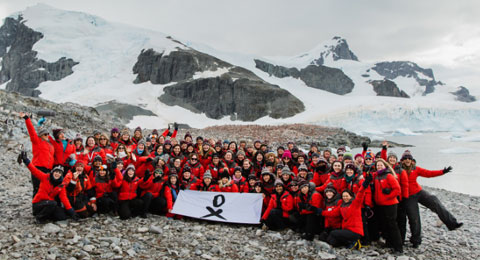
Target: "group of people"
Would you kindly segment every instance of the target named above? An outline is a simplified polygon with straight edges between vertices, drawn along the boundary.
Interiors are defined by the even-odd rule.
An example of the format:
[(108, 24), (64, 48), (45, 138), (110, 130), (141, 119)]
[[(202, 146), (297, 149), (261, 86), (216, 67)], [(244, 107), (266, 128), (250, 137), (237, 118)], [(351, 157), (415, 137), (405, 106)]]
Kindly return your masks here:
[(108, 135), (96, 130), (85, 139), (78, 134), (73, 140), (66, 139), (64, 129), (54, 129), (51, 134), (42, 126), (36, 131), (31, 119), (24, 113), (18, 113), (25, 121), (32, 145), (33, 158), (30, 160), (26, 152), (22, 152), (20, 157), (32, 174), (33, 193), (32, 210), (37, 222), (84, 218), (100, 214), (116, 214), (122, 219), (137, 217), (145, 218), (150, 214), (160, 214), (170, 218), (183, 218), (171, 212), (179, 191), (188, 189), (202, 191), (253, 193), (261, 193), (264, 198), (261, 221), (264, 227), (274, 230), (289, 228), (301, 233), (303, 238), (311, 240), (316, 236), (334, 246), (358, 247), (383, 238), (385, 246), (390, 247), (396, 252), (402, 252), (406, 233), (407, 217), (411, 233), (410, 242), (414, 248), (421, 244), (421, 223), (418, 203), (422, 204), (437, 214), (450, 231), (462, 226), (435, 196), (422, 189), (416, 177), (434, 177), (448, 173), (453, 169), (446, 166), (443, 170), (431, 171), (418, 167), (411, 153), (407, 149), (400, 158), (395, 153), (387, 151), (388, 143), (384, 142), (381, 151), (375, 154), (363, 143), (363, 152), (354, 156), (343, 147), (338, 148), (335, 155), (330, 148), (321, 149), (313, 143), (308, 152), (300, 150), (291, 142), (272, 151), (268, 144), (259, 140), (251, 143), (193, 137), (187, 132), (181, 140), (177, 140), (178, 127), (175, 122), (173, 129), (167, 128), (161, 135), (156, 129), (147, 134), (139, 126), (130, 135), (130, 130), (113, 128)]

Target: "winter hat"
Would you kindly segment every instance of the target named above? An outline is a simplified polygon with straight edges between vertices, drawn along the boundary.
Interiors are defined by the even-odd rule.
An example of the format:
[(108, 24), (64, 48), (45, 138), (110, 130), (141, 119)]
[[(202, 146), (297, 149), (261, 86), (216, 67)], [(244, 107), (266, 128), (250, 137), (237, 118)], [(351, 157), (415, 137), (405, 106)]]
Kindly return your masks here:
[(286, 174), (291, 176), (295, 176), (293, 172), (292, 173), (288, 167), (283, 167), (282, 170), (281, 174), (283, 175)]
[(326, 157), (320, 156), (318, 161), (317, 164), (321, 163), (322, 162), (328, 165), (328, 161), (324, 158)]
[(53, 173), (57, 171), (62, 173), (63, 174), (64, 172), (63, 167), (60, 165), (58, 165), (54, 167), (51, 171), (51, 173)]
[(201, 136), (197, 136), (196, 141), (201, 140), (203, 141), (203, 137)]
[(283, 154), (282, 157), (282, 161), (284, 158), (288, 158), (291, 159), (292, 157), (290, 151), (286, 150)]
[(374, 159), (374, 157), (373, 152), (369, 151), (368, 150), (365, 156), (365, 159), (370, 158), (370, 159)]
[(311, 148), (314, 147), (318, 147), (317, 143), (313, 142), (312, 142), (310, 146)]
[(212, 156), (212, 160), (214, 158), (220, 158), (220, 155), (218, 153), (214, 153)]
[(185, 140), (188, 136), (189, 137), (193, 139), (191, 134), (189, 133), (191, 132), (186, 132), (185, 136), (184, 137)]
[(121, 133), (121, 135), (126, 135), (130, 136), (130, 132), (128, 128), (124, 128)]
[(261, 181), (257, 181), (254, 185), (254, 187), (258, 187), (256, 186), (261, 187), (263, 188), (263, 183)]
[(183, 169), (183, 173), (187, 172), (191, 172), (191, 168), (187, 165), (185, 165)]
[(364, 158), (362, 154), (358, 153), (354, 156), (354, 159), (358, 159), (356, 158), (361, 157), (363, 159)]
[(286, 149), (282, 146), (278, 146), (280, 147), (277, 147), (277, 151), (280, 150), (284, 150)]
[(345, 170), (350, 169), (354, 171), (354, 174), (356, 174), (357, 170), (357, 168), (354, 164), (350, 163), (345, 166)]
[(144, 141), (148, 142), (151, 142), (152, 140), (153, 139), (149, 136), (145, 138), (147, 139)]
[(143, 139), (142, 138), (139, 142), (138, 140), (137, 148), (138, 146), (138, 145), (143, 144), (145, 147), (146, 145), (146, 141)]
[(294, 143), (293, 141), (289, 141), (287, 144), (287, 145), (291, 144), (295, 144)]
[(177, 175), (177, 170), (174, 168), (170, 168), (169, 171), (169, 175), (173, 174)]
[(255, 140), (254, 143), (255, 145), (257, 143), (261, 143), (261, 141), (259, 140)]
[(123, 166), (124, 163), (122, 159), (121, 158), (117, 158), (116, 161), (117, 165), (120, 164), (122, 164)]
[(54, 138), (57, 139), (58, 139), (58, 138), (60, 134), (60, 133), (64, 133), (64, 130), (62, 129), (54, 129), (52, 130)]
[(220, 172), (219, 177), (220, 179), (225, 178), (230, 178), (230, 176), (227, 170), (224, 170)]
[(210, 146), (210, 144), (208, 140), (209, 139), (206, 139), (204, 140), (202, 145), (205, 146), (206, 145)]
[(274, 167), (275, 163), (270, 161), (269, 161), (265, 163), (265, 166), (268, 167), (269, 166)]
[(276, 179), (274, 183), (274, 185), (275, 187), (279, 185), (280, 186), (284, 187), (284, 183), (279, 179)]
[(239, 166), (237, 166), (234, 168), (234, 172), (239, 171), (241, 172), (242, 170), (243, 169)]
[(164, 145), (171, 145), (171, 141), (169, 140), (165, 140), (164, 143)]
[(380, 151), (376, 153), (375, 158), (381, 158), (381, 152)]
[(345, 160), (350, 159), (348, 160), (353, 160), (353, 154), (348, 152), (346, 152), (345, 154), (344, 152), (343, 159)]
[(341, 153), (345, 153), (346, 151), (346, 150), (345, 146), (340, 146), (337, 150), (337, 154)]
[(83, 142), (83, 140), (82, 136), (78, 133), (77, 133), (74, 140), (75, 141), (79, 140)]
[(299, 179), (296, 177), (295, 176), (289, 184), (289, 186), (298, 186)]
[(135, 166), (132, 164), (130, 164), (126, 167), (125, 172), (128, 172), (129, 169), (131, 169), (135, 171)]
[(299, 151), (300, 150), (296, 147), (293, 147), (291, 150), (292, 155), (294, 153), (298, 153)]
[(298, 185), (300, 189), (304, 187), (304, 186), (308, 186), (309, 184), (309, 182), (303, 179), (301, 179), (298, 183)]
[(240, 155), (241, 155), (245, 156), (245, 152), (243, 150), (239, 150), (236, 155), (238, 157)]
[(118, 128), (115, 127), (111, 129), (111, 134), (115, 133), (119, 133), (120, 132)]
[(102, 134), (101, 133), (101, 131), (97, 129), (96, 128), (93, 132), (94, 137), (96, 135)]
[(303, 170), (308, 172), (308, 168), (305, 164), (301, 164), (298, 168), (298, 171), (302, 171)]
[(222, 143), (219, 139), (215, 144), (215, 147), (222, 147)]
[(134, 131), (134, 133), (138, 131), (139, 131), (141, 134), (142, 130), (140, 126), (137, 126)]
[(210, 170), (209, 170), (205, 171), (205, 172), (203, 176), (203, 179), (209, 178), (212, 179), (212, 176)]
[(223, 142), (223, 144), (229, 144), (231, 142), (229, 140), (225, 139)]
[(85, 167), (85, 163), (82, 161), (76, 161), (75, 166), (74, 164), (74, 168), (75, 168), (79, 166)]
[(45, 128), (39, 128), (38, 132), (38, 136), (41, 136), (45, 134), (49, 134), (48, 130)]
[(332, 153), (332, 152), (331, 148), (327, 147), (322, 151), (327, 152), (327, 151), (331, 153)]
[(333, 192), (335, 196), (337, 193), (337, 192), (332, 183), (329, 183), (326, 188), (325, 187), (324, 194), (325, 194), (330, 191), (331, 192)]
[(320, 157), (318, 153), (312, 153), (311, 157), (313, 158), (316, 157)]
[(152, 135), (158, 136), (159, 134), (157, 129), (156, 129), (152, 130), (151, 136)]
[(94, 158), (93, 161), (94, 162), (98, 161), (103, 162), (103, 160), (101, 156), (97, 154)]
[(298, 157), (303, 157), (306, 161), (307, 159), (307, 158), (306, 154), (301, 151), (300, 151), (298, 155)]
[(390, 153), (389, 151), (387, 158), (389, 158), (393, 156), (394, 157), (397, 159), (398, 159), (398, 157), (396, 153), (392, 151)]
[(271, 172), (267, 169), (269, 168), (264, 167), (261, 172), (261, 175), (271, 174)]
[(252, 179), (256, 180), (257, 179), (255, 175), (253, 174), (249, 174), (247, 178), (248, 182), (249, 181)]
[(279, 169), (283, 169), (285, 167), (282, 163), (278, 163), (280, 164), (276, 164), (278, 165), (276, 166), (277, 170)]
[(413, 160), (413, 157), (410, 151), (409, 150), (405, 150), (403, 154), (402, 155), (401, 160), (403, 160), (408, 159)]

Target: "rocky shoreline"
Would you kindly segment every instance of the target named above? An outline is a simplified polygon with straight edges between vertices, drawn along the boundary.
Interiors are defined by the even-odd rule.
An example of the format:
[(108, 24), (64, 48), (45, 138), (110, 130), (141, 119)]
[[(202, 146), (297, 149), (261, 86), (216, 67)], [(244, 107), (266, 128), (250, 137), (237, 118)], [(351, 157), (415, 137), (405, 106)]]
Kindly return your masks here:
[[(42, 225), (34, 224), (31, 207), (31, 193), (30, 174), (24, 165), (17, 165), (16, 160), (19, 150), (19, 144), (30, 146), (23, 120), (13, 115), (11, 111), (35, 111), (41, 109), (55, 110), (57, 114), (49, 127), (59, 127), (78, 130), (84, 135), (93, 129), (107, 130), (126, 124), (121, 119), (104, 115), (93, 109), (73, 104), (57, 104), (36, 98), (30, 98), (11, 93), (0, 91), (0, 166), (3, 171), (0, 177), (0, 219), (0, 259), (170, 259), (174, 258), (199, 259), (396, 259), (478, 259), (480, 255), (480, 223), (477, 219), (480, 212), (480, 198), (444, 190), (427, 188), (431, 192), (437, 195), (449, 210), (465, 225), (457, 231), (448, 231), (444, 225), (438, 225), (438, 217), (427, 209), (420, 207), (424, 240), (423, 244), (417, 249), (406, 246), (404, 256), (393, 256), (390, 251), (374, 245), (359, 250), (333, 249), (317, 239), (311, 242), (300, 239), (299, 235), (289, 230), (279, 232), (263, 231), (256, 226), (232, 224), (224, 224), (187, 219), (179, 220), (168, 220), (162, 216), (149, 215), (148, 219), (136, 219), (121, 221), (117, 217), (105, 216), (74, 222), (70, 220)], [(188, 129), (192, 134), (225, 139), (268, 139), (270, 143), (292, 141), (307, 144), (313, 141), (312, 135), (328, 141), (328, 136), (324, 137), (317, 133), (331, 133), (332, 140), (338, 140), (335, 136), (337, 130), (305, 125), (286, 125), (286, 126), (246, 126), (242, 128), (227, 126), (219, 126), (202, 129)], [(263, 127), (270, 136), (260, 136)], [(67, 135), (76, 135), (72, 130), (67, 130)], [(181, 138), (186, 131), (182, 129), (179, 134)], [(243, 131), (232, 132), (238, 129), (247, 129)], [(285, 131), (289, 135), (281, 135)]]

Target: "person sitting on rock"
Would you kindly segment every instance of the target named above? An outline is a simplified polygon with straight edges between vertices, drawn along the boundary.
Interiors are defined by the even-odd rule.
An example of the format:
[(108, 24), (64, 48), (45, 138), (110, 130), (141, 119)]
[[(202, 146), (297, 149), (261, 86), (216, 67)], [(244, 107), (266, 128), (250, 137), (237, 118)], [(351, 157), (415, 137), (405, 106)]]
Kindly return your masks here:
[(432, 171), (421, 168), (415, 165), (413, 157), (410, 151), (406, 150), (402, 155), (401, 160), (403, 170), (407, 173), (409, 182), (408, 185), (409, 195), (405, 205), (410, 226), (411, 236), (410, 240), (414, 248), (418, 247), (422, 243), (421, 234), (421, 223), (418, 205), (419, 203), (436, 213), (441, 220), (447, 227), (450, 230), (456, 230), (464, 224), (458, 221), (443, 205), (437, 197), (422, 189), (422, 188), (417, 181), (418, 176), (430, 178), (443, 175), (451, 171), (452, 167), (446, 167), (442, 170)]
[[(33, 153), (32, 163), (36, 168), (44, 173), (50, 173), (54, 165), (54, 156), (55, 150), (53, 144), (49, 140), (48, 136), (49, 136), (48, 130), (44, 128), (39, 129), (38, 136), (32, 123), (30, 118), (24, 112), (20, 112), (19, 115), (21, 118), (25, 119), (25, 123), (29, 134), (32, 145), (32, 155)], [(31, 179), (33, 187), (33, 192), (32, 196), (34, 197), (38, 191), (40, 183), (40, 180), (32, 174)]]
[(313, 183), (308, 182), (302, 179), (299, 184), (299, 188), (300, 192), (298, 194), (295, 198), (295, 206), (297, 213), (293, 215), (294, 222), (299, 230), (302, 234), (302, 238), (309, 240), (313, 240), (315, 234), (320, 233), (321, 230), (323, 230), (323, 217), (319, 216), (318, 210), (321, 210), (321, 206), (323, 202), (323, 198), (319, 193), (315, 191), (315, 187)]
[(353, 192), (347, 189), (342, 192), (342, 201), (341, 205), (330, 210), (318, 210), (318, 213), (325, 217), (333, 217), (342, 216), (342, 228), (340, 229), (332, 230), (329, 234), (326, 240), (329, 244), (335, 247), (344, 246), (351, 248), (360, 248), (360, 238), (364, 235), (361, 209), (364, 198), (365, 190), (369, 185), (372, 179), (371, 174), (368, 174), (356, 196)]
[(143, 201), (143, 210), (141, 216), (142, 218), (146, 217), (146, 213), (149, 212), (159, 215), (165, 212), (164, 210), (167, 206), (167, 202), (163, 194), (165, 181), (163, 177), (163, 170), (159, 168), (154, 170), (153, 175), (147, 170), (143, 178), (144, 183), (140, 197)]
[(263, 183), (259, 180), (258, 179), (254, 185), (254, 187), (253, 191), (250, 192), (253, 193), (258, 193), (262, 194), (263, 199), (262, 210), (262, 216), (266, 211), (267, 207), (269, 204), (271, 196), (271, 194), (270, 194), (263, 189)]
[(234, 172), (232, 176), (233, 183), (237, 185), (239, 192), (243, 192), (248, 193), (249, 189), (249, 186), (246, 178), (242, 176), (242, 171), (241, 167), (237, 166), (234, 168)]
[(192, 174), (191, 168), (187, 165), (186, 164), (183, 168), (183, 171), (181, 175), (180, 176), (180, 189), (183, 190), (190, 190), (191, 186), (199, 181), (199, 179)]
[(120, 186), (120, 183), (122, 179), (122, 175), (118, 166), (118, 163), (123, 161), (119, 160), (111, 163), (107, 175), (107, 167), (103, 165), (99, 167), (94, 176), (91, 180), (92, 185), (94, 189), (95, 193), (97, 213), (100, 214), (106, 214), (112, 212), (118, 212), (118, 194), (115, 190), (115, 188)]
[(294, 206), (294, 200), (290, 193), (286, 191), (285, 187), (282, 181), (276, 179), (275, 184), (275, 192), (271, 196), (266, 211), (262, 214), (261, 222), (265, 224), (269, 229), (274, 230), (281, 230), (289, 226), (289, 216)]
[[(74, 171), (72, 172), (69, 171), (66, 175), (64, 179), (64, 183), (66, 186), (67, 196), (71, 204), (78, 216), (85, 218), (93, 214), (97, 211), (96, 203), (95, 190), (87, 174), (84, 170), (84, 164), (81, 160), (75, 164)], [(98, 171), (102, 166), (98, 167), (94, 167), (94, 171)], [(106, 165), (105, 170), (106, 172)]]
[[(333, 186), (333, 184), (328, 184), (324, 191), (324, 204), (322, 208), (325, 211), (331, 211), (340, 206), (342, 201), (339, 195)], [(320, 235), (320, 240), (326, 242), (327, 238), (331, 231), (341, 229), (342, 225), (342, 215), (337, 215), (335, 216), (326, 216), (324, 220), (324, 231)]]
[(34, 177), (38, 179), (40, 183), (39, 188), (32, 201), (32, 211), (37, 223), (44, 223), (48, 221), (56, 221), (65, 220), (68, 215), (74, 219), (78, 218), (67, 197), (66, 192), (66, 186), (63, 182), (63, 171), (62, 167), (54, 167), (49, 174), (46, 174), (33, 165), (28, 158), (26, 152), (22, 152), (21, 155), (22, 160)]
[(166, 217), (168, 218), (172, 218), (174, 217), (179, 218), (181, 217), (172, 213), (173, 206), (176, 200), (180, 190), (180, 186), (178, 180), (178, 176), (176, 173), (172, 173), (168, 175), (168, 179), (164, 185), (163, 189), (164, 189), (162, 196), (165, 198), (166, 202)]
[(137, 190), (139, 186), (143, 187), (144, 182), (142, 177), (142, 179), (137, 178), (135, 174), (135, 167), (131, 164), (126, 167), (125, 172), (122, 177), (120, 183), (118, 195), (119, 207), (118, 213), (121, 219), (123, 220), (138, 216), (138, 215), (142, 214), (143, 206), (143, 201), (137, 197)]

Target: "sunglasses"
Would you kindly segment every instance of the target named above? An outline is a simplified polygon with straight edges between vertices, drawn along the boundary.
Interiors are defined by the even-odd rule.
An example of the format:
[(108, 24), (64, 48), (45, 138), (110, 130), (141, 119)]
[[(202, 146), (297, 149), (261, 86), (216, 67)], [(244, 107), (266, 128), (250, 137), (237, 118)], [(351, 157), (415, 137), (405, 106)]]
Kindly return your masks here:
[(105, 138), (101, 138), (98, 140), (108, 140)]
[(194, 160), (197, 160), (197, 158), (191, 158), (192, 162)]
[(367, 158), (364, 160), (372, 160), (372, 158)]

